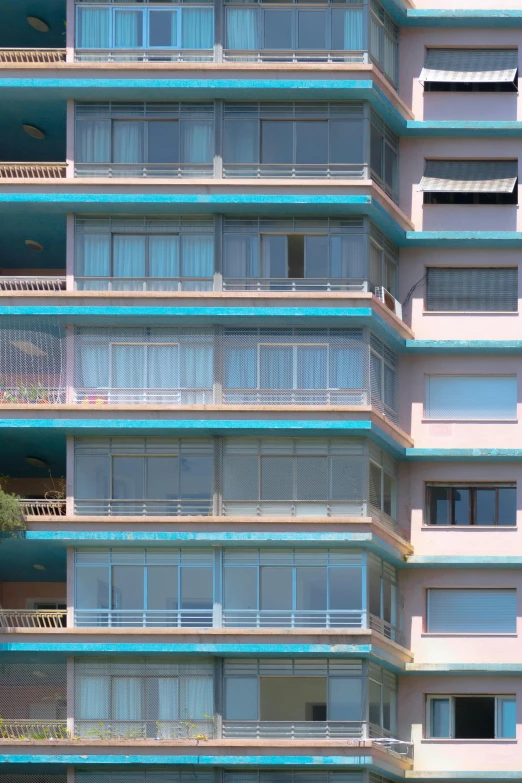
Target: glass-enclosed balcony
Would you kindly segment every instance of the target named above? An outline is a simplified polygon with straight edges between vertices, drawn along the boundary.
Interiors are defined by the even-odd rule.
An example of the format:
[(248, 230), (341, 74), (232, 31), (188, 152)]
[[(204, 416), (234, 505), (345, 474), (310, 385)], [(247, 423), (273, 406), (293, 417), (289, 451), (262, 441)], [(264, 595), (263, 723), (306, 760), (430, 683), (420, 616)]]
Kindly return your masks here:
[(146, 0), (143, 5), (127, 0), (76, 0), (76, 60), (110, 62), (199, 62), (212, 61), (249, 62), (375, 63), (393, 84), (397, 84), (399, 29), (377, 0), (326, 0), (274, 2), (258, 2), (251, 0), (241, 4), (235, 0), (213, 3), (206, 0), (195, 2), (173, 2), (166, 5), (158, 0)]
[(367, 517), (374, 515), (394, 528), (396, 496), (396, 462), (368, 441), (356, 438), (237, 438), (209, 439), (181, 438), (116, 438), (75, 438), (74, 508), (76, 514), (102, 516), (209, 516), (328, 517), (332, 516)]
[[(295, 292), (325, 291), (370, 292), (381, 286), (396, 296), (398, 270), (398, 249), (368, 219), (360, 217), (330, 218), (267, 218), (225, 217), (219, 224), (209, 217), (142, 217), (134, 218), (77, 216), (75, 223), (75, 285), (78, 290), (142, 291), (224, 291)], [(221, 269), (217, 268), (216, 249), (219, 245), (223, 259)]]
[(397, 625), (397, 576), (395, 568), (376, 556), (359, 550), (239, 549), (208, 550), (192, 549), (84, 549), (75, 552), (75, 623), (76, 627), (161, 628), (288, 628), (311, 629), (332, 628), (371, 629), (396, 642), (401, 640)]

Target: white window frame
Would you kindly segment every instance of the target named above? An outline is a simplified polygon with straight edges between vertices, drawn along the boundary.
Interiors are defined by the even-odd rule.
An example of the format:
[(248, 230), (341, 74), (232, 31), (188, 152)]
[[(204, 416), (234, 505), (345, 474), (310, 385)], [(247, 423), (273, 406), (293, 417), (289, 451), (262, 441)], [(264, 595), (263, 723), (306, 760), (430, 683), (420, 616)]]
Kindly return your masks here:
[[(503, 701), (512, 701), (516, 703), (516, 696), (512, 694), (493, 695), (491, 694), (452, 694), (431, 694), (426, 696), (426, 739), (467, 741), (455, 737), (455, 698), (492, 698), (495, 702), (495, 726), (494, 730), (495, 736), (490, 740), (513, 739), (498, 736), (500, 706)], [(449, 737), (436, 737), (432, 736), (432, 703), (438, 700), (447, 700), (449, 703)], [(473, 737), (468, 740), (473, 743)]]

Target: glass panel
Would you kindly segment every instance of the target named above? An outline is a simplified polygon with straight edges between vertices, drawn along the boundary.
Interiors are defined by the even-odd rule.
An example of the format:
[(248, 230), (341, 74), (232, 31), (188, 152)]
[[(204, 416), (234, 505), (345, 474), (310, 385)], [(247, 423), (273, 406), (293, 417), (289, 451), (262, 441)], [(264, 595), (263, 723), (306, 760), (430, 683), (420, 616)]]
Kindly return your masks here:
[(446, 738), (450, 737), (450, 699), (430, 699), (430, 736), (434, 738)]
[(327, 11), (304, 11), (298, 10), (298, 48), (308, 50), (325, 50), (327, 47), (326, 33), (327, 25)]
[(457, 525), (470, 525), (470, 490), (465, 488), (461, 489), (453, 488), (452, 493), (452, 509), (454, 524)]
[(259, 495), (259, 469), (258, 458), (253, 456), (237, 456), (227, 455), (224, 460), (224, 480), (223, 495), (224, 499), (229, 501), (238, 500), (257, 500)]
[(111, 345), (111, 387), (118, 389), (139, 389), (146, 387), (145, 370), (145, 346), (125, 345)]
[(350, 567), (336, 567), (329, 568), (329, 610), (355, 610), (357, 611), (362, 609), (362, 573), (360, 568)]
[(173, 47), (177, 46), (177, 11), (173, 11), (155, 10), (151, 9), (149, 13), (149, 46), (154, 47)]
[(259, 124), (257, 120), (226, 120), (224, 124), (224, 140), (223, 138), (224, 150), (223, 155), (225, 164), (230, 163), (257, 163), (259, 160), (258, 147), (258, 126)]
[(109, 496), (109, 459), (104, 456), (77, 456), (75, 462), (75, 497), (78, 499), (107, 499)]
[(142, 457), (113, 457), (113, 492), (112, 497), (115, 499), (142, 499), (144, 496), (144, 461)]
[(265, 566), (260, 568), (260, 608), (263, 610), (289, 610), (293, 608), (293, 597), (292, 593), (293, 571), (292, 567), (275, 567)]
[[(175, 677), (159, 677), (157, 678), (148, 678), (148, 683), (149, 698), (152, 696), (157, 705), (155, 714), (150, 711), (150, 714), (154, 714), (160, 720), (174, 720), (179, 719), (179, 678)], [(158, 727), (160, 731), (162, 727)]]
[(147, 569), (147, 608), (155, 610), (178, 610), (178, 566), (149, 566)]
[(372, 462), (370, 462), (369, 471), (369, 478), (370, 482), (369, 493), (369, 497), (370, 503), (378, 509), (382, 509), (382, 488), (381, 486), (382, 470), (379, 466)]
[(142, 693), (143, 679), (138, 677), (114, 677), (112, 680), (112, 714), (114, 719), (119, 720), (137, 720), (141, 718), (142, 714)]
[(293, 461), (291, 457), (261, 457), (261, 500), (292, 500), (294, 495), (293, 486)]
[(361, 120), (334, 120), (329, 123), (330, 149), (329, 162), (336, 163), (361, 164), (364, 162), (363, 149), (363, 124)]
[(212, 124), (206, 121), (191, 120), (191, 121), (181, 121), (181, 160), (185, 163), (212, 163), (213, 158), (212, 137)]
[(326, 610), (327, 606), (327, 569), (324, 567), (298, 567), (296, 570), (296, 609), (301, 610)]
[(287, 242), (288, 260), (288, 277), (292, 279), (293, 278), (302, 279), (304, 276), (304, 259), (305, 237), (301, 235), (290, 234), (286, 238)]
[(504, 526), (516, 525), (516, 497), (517, 491), (515, 487), (498, 488), (498, 525), (506, 525)]
[(491, 526), (495, 525), (496, 519), (496, 500), (497, 494), (495, 489), (476, 489), (476, 498), (475, 521), (477, 525), (487, 525)]
[(382, 686), (383, 728), (395, 735), (397, 729), (396, 725), (397, 699), (396, 692), (385, 685)]
[(178, 277), (180, 273), (179, 262), (179, 236), (151, 236), (148, 238), (149, 242), (149, 276), (153, 278), (171, 278)]
[(225, 720), (258, 720), (258, 677), (227, 677), (225, 680)]
[(82, 48), (104, 49), (110, 47), (110, 39), (109, 35), (110, 25), (110, 8), (77, 8), (78, 22), (77, 47)]
[(145, 122), (123, 121), (118, 120), (113, 122), (113, 154), (112, 158), (115, 163), (141, 163), (145, 161), (144, 152)]
[(382, 727), (381, 700), (381, 685), (370, 679), (369, 682), (369, 721), (377, 726)]
[(178, 470), (179, 462), (179, 458), (175, 457), (146, 457), (146, 497), (153, 500), (174, 500), (179, 498), (179, 475)]
[(111, 161), (110, 151), (111, 147), (110, 142), (111, 123), (110, 120), (93, 120), (83, 119), (76, 122), (76, 145), (75, 152), (76, 162), (83, 162), (100, 163)]
[(238, 278), (259, 277), (259, 241), (257, 236), (229, 235), (224, 235), (224, 271), (225, 277)]
[(293, 349), (289, 346), (260, 346), (260, 388), (265, 389), (284, 389), (288, 390), (293, 388)]
[(185, 49), (212, 49), (214, 44), (214, 17), (213, 8), (196, 8), (184, 7), (182, 10), (182, 47)]
[(292, 11), (288, 10), (281, 11), (277, 10), (266, 10), (264, 13), (264, 48), (270, 50), (293, 50), (292, 37), (293, 15)]
[(113, 273), (115, 277), (127, 278), (145, 277), (146, 271), (145, 265), (146, 253), (146, 236), (138, 236), (113, 235)]
[[(176, 389), (180, 386), (179, 379), (179, 345), (148, 345), (146, 355), (146, 380), (147, 388), (154, 389)], [(190, 345), (185, 347), (190, 351)]]
[(293, 148), (293, 123), (282, 121), (261, 121), (261, 162), (272, 164), (290, 164), (294, 161)]
[(112, 566), (112, 609), (142, 609), (144, 606), (144, 570), (143, 566)]
[(304, 236), (305, 258), (305, 272), (304, 276), (307, 278), (329, 278), (328, 251), (329, 240), (327, 236)]
[(397, 171), (398, 161), (397, 154), (387, 143), (385, 146), (385, 155), (384, 178), (386, 185), (393, 191), (397, 191)]
[(194, 720), (212, 717), (214, 713), (213, 698), (213, 677), (181, 677), (181, 717)]
[(180, 487), (182, 499), (211, 499), (213, 488), (213, 460), (211, 456), (191, 456), (182, 456), (180, 466)]
[(361, 51), (363, 48), (363, 8), (334, 8), (332, 11), (332, 49), (339, 51)]
[(155, 121), (153, 122), (148, 122), (148, 162), (153, 163), (177, 163), (180, 161), (179, 148), (179, 121)]
[(263, 278), (284, 279), (288, 277), (287, 256), (287, 236), (263, 235), (261, 237), (262, 265), (262, 271), (261, 273)]
[(328, 348), (325, 346), (299, 346), (296, 348), (297, 358), (297, 388), (310, 390), (317, 389), (328, 389)]
[(352, 678), (328, 677), (328, 720), (335, 721), (358, 721), (362, 720), (362, 680), (357, 678)]
[(450, 501), (451, 489), (444, 487), (429, 487), (429, 524), (438, 525), (448, 525), (451, 523), (450, 512)]
[(181, 572), (181, 596), (180, 605), (181, 609), (211, 609), (213, 605), (213, 569), (210, 567), (182, 567)]
[(224, 605), (225, 609), (257, 609), (258, 604), (257, 593), (258, 569), (255, 567), (225, 567), (224, 572)]
[(75, 607), (79, 609), (94, 609), (101, 608), (105, 609), (109, 608), (109, 567), (76, 567), (76, 598)]
[(76, 692), (78, 705), (77, 706), (77, 717), (80, 719), (104, 720), (109, 718), (110, 706), (110, 678), (105, 676), (88, 676), (80, 675), (77, 682)]
[(116, 9), (114, 13), (114, 46), (117, 48), (135, 48), (143, 46), (143, 13), (141, 10), (137, 11), (131, 10)]
[(296, 499), (301, 500), (329, 500), (328, 481), (328, 457), (315, 457), (302, 457), (296, 458)]
[(296, 136), (296, 155), (295, 162), (298, 164), (328, 164), (328, 122), (324, 121), (314, 122), (295, 122)]
[(243, 50), (254, 50), (258, 48), (259, 33), (258, 35), (259, 8), (229, 8), (225, 8), (226, 18), (226, 46), (228, 49)]
[(378, 177), (382, 177), (383, 161), (383, 140), (377, 129), (372, 124), (370, 132), (370, 161), (371, 169), (376, 173)]
[(392, 517), (394, 517), (395, 482), (394, 478), (384, 472), (383, 475), (383, 504), (382, 511)]
[(111, 238), (109, 234), (105, 235), (86, 235), (77, 235), (75, 246), (76, 248), (76, 275), (85, 277), (94, 276), (110, 276), (110, 254)]
[(513, 698), (497, 698), (497, 737), (502, 738), (516, 738), (516, 700)]
[(381, 578), (380, 571), (373, 565), (368, 569), (369, 585), (369, 612), (377, 617), (381, 617)]

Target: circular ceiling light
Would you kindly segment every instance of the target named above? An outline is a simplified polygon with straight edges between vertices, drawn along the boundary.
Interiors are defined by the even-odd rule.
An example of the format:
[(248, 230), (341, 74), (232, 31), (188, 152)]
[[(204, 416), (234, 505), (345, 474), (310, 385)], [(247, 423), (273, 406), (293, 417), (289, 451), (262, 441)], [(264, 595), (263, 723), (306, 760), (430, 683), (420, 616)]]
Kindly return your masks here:
[(42, 459), (31, 456), (26, 456), (25, 459), (26, 463), (34, 467), (42, 468), (46, 468), (48, 467), (47, 463), (43, 460)]
[(40, 140), (47, 138), (45, 132), (36, 126), (29, 124), (23, 124), (22, 127), (25, 133), (31, 137)]
[(34, 29), (40, 32), (49, 32), (49, 26), (47, 22), (40, 18), (33, 16), (27, 16), (26, 19), (27, 23)]
[(28, 239), (26, 240), (25, 241), (25, 245), (29, 248), (35, 251), (40, 252), (44, 250), (44, 246), (40, 243), (34, 240)]
[(33, 563), (33, 568), (40, 571), (45, 571), (46, 569), (47, 568), (43, 565), (36, 563), (34, 565)]

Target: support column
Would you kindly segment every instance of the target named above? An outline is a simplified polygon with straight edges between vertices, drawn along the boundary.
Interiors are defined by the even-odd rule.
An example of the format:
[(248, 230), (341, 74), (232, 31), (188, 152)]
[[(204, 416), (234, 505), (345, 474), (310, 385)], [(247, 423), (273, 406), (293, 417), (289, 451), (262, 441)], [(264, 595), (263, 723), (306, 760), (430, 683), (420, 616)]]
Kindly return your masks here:
[(67, 628), (73, 628), (75, 623), (74, 620), (74, 584), (75, 576), (74, 547), (67, 547), (66, 558), (66, 593), (67, 615), (67, 620), (66, 622)]
[(67, 163), (66, 174), (66, 178), (74, 178), (74, 166), (75, 146), (74, 142), (75, 132), (75, 103), (73, 99), (67, 99), (66, 106), (66, 165)]
[(70, 213), (66, 216), (66, 256), (65, 260), (66, 272), (66, 291), (74, 291), (74, 278), (75, 256), (75, 233), (74, 228), (75, 218), (74, 214)]
[(67, 436), (66, 445), (66, 516), (71, 518), (74, 514), (74, 438), (71, 436)]
[(75, 27), (75, 5), (74, 0), (66, 0), (66, 24), (64, 32), (65, 33), (66, 55), (66, 62), (74, 62)]
[[(74, 658), (68, 656), (66, 665), (67, 679), (67, 727), (70, 737), (75, 737), (74, 720), (75, 709), (74, 702)], [(68, 779), (67, 783), (69, 783), (69, 770), (67, 772)]]

